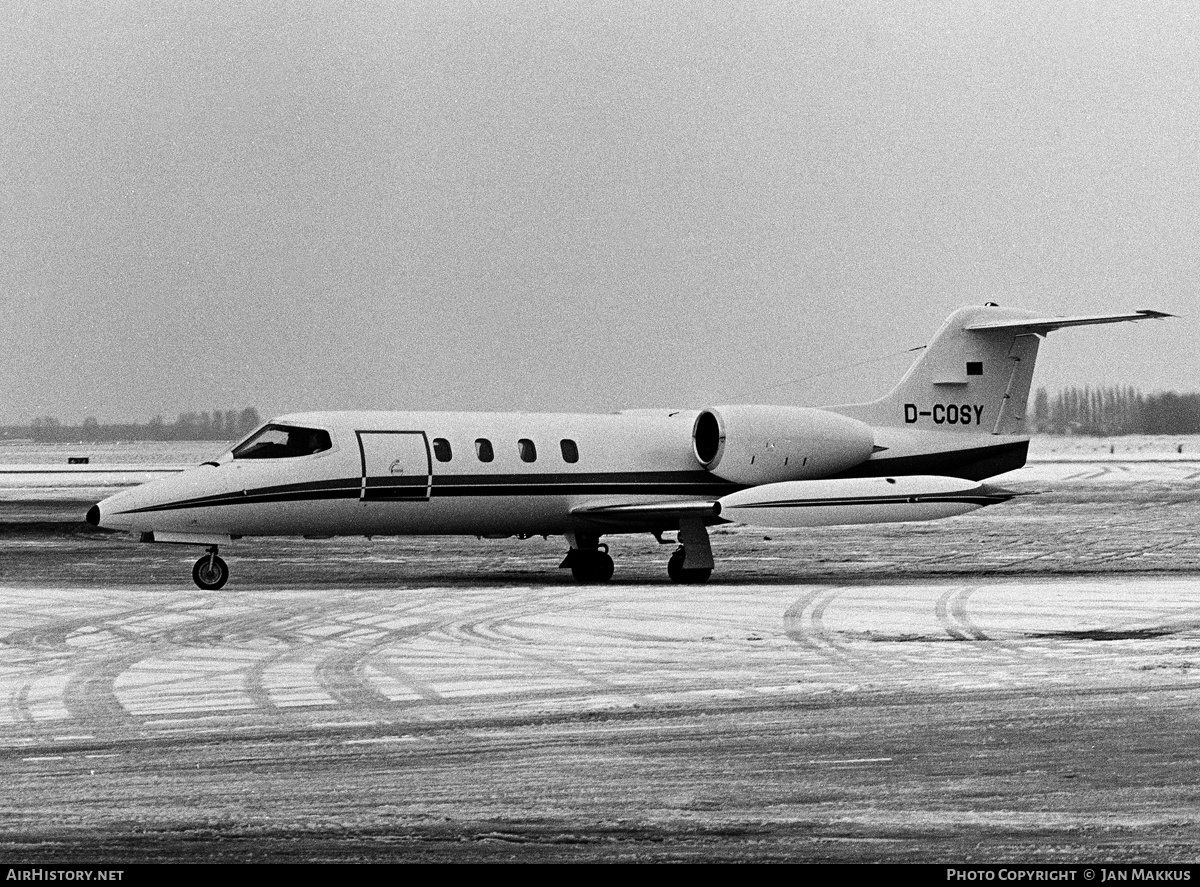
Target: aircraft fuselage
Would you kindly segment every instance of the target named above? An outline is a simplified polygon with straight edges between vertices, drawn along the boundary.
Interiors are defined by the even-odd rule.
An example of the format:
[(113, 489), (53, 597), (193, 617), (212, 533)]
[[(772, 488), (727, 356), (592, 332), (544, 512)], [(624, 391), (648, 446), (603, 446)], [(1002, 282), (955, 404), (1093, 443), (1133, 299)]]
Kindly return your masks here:
[[(593, 523), (572, 513), (577, 507), (637, 502), (709, 501), (742, 488), (702, 469), (692, 453), (691, 433), (697, 411), (663, 412), (659, 415), (629, 415), (377, 412), (300, 414), (276, 418), (275, 424), (327, 431), (331, 448), (310, 454), (272, 458), (234, 458), (228, 453), (216, 461), (111, 497), (103, 503), (104, 526), (167, 537), (173, 534), (220, 537), (247, 535), (406, 535), (410, 534), (555, 535), (595, 528)], [(656, 528), (677, 529), (677, 522), (664, 517)]]

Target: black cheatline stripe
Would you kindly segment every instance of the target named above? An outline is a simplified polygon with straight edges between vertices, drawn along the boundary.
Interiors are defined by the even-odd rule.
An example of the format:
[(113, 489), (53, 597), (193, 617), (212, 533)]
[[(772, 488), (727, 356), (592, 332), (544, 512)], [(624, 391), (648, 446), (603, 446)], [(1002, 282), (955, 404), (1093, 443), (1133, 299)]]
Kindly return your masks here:
[(432, 493), (437, 497), (532, 495), (616, 494), (626, 493), (639, 494), (724, 495), (740, 487), (725, 484), (681, 482), (610, 482), (593, 483), (523, 484), (494, 484), (462, 485), (450, 488), (442, 487), (435, 482)]
[(982, 506), (1008, 501), (1011, 496), (963, 495), (959, 496), (947, 495), (945, 496), (907, 496), (850, 498), (826, 500), (785, 500), (753, 503), (742, 505), (725, 505), (724, 508), (768, 508), (791, 507), (821, 507), (867, 505), (904, 504), (957, 503), (978, 504)]
[[(288, 484), (261, 488), (256, 490), (222, 493), (182, 500), (178, 504), (187, 507), (194, 507), (213, 504), (229, 504), (248, 501), (252, 498), (268, 496), (285, 495), (291, 493), (314, 493), (352, 489), (358, 491), (361, 487), (361, 477)], [(154, 510), (158, 507), (137, 510)]]
[[(558, 496), (588, 494), (671, 495), (721, 495), (742, 488), (702, 472), (637, 472), (626, 474), (586, 474), (577, 481), (572, 475), (563, 473), (548, 475), (459, 476), (451, 483), (444, 483), (445, 478), (433, 477), (432, 497), (520, 496)], [(275, 502), (360, 498), (362, 490), (362, 477), (285, 485), (244, 492), (217, 494), (119, 512), (130, 514), (204, 507)], [(368, 478), (368, 499), (425, 500), (426, 478), (406, 479), (407, 483), (381, 484), (377, 486)], [(403, 492), (410, 489), (414, 495), (404, 497)], [(704, 482), (696, 482), (697, 474)]]
[(550, 472), (535, 474), (500, 474), (434, 475), (434, 487), (443, 489), (483, 484), (500, 485), (570, 484), (623, 483), (703, 483), (731, 488), (739, 486), (702, 470), (677, 471), (607, 472)]
[(346, 486), (344, 481), (337, 482), (342, 486), (334, 487), (327, 481), (306, 488), (302, 485), (290, 485), (286, 488), (266, 488), (257, 491), (219, 494), (123, 511), (118, 513), (131, 514), (199, 507), (215, 507), (219, 506), (271, 502), (322, 500), (345, 498), (358, 498), (361, 494), (361, 479), (357, 479), (353, 486)]
[(164, 473), (177, 474), (182, 473), (183, 469), (173, 468), (126, 468), (122, 467), (106, 468), (100, 468), (96, 467), (79, 469), (69, 466), (63, 466), (62, 468), (40, 469), (33, 470), (0, 468), (0, 476), (7, 475), (67, 474), (74, 475), (101, 474), (131, 474)]
[(832, 479), (875, 477), (894, 475), (937, 475), (979, 480), (1021, 467), (1025, 464), (1028, 447), (1028, 440), (1017, 440), (1009, 443), (910, 455), (872, 458), (836, 475)]

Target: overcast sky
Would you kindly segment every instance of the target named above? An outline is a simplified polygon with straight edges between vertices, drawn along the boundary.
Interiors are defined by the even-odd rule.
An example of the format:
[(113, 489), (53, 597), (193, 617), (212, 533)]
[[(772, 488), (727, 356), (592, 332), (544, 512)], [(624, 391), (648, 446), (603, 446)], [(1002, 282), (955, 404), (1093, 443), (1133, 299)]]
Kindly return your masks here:
[[(1200, 390), (1196, 293), (1200, 265), (1200, 3), (888, 3), (452, 2), (0, 2), (0, 421), (122, 419), (255, 405), (263, 413), (330, 408), (604, 410), (644, 406), (702, 406), (733, 400), (815, 404), (860, 400), (884, 393), (951, 309), (988, 300), (1055, 314), (1152, 307), (1188, 316), (1179, 320), (1057, 332), (1044, 344), (1034, 385), (1131, 384), (1146, 390)], [(824, 373), (797, 386), (766, 387)]]

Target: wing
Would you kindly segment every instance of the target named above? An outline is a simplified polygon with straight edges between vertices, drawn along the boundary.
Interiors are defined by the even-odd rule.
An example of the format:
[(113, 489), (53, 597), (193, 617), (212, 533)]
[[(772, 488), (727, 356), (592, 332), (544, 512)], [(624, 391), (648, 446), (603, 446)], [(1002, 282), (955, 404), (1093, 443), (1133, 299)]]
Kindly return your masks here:
[(689, 501), (647, 503), (581, 504), (571, 509), (571, 514), (591, 522), (609, 527), (617, 526), (641, 529), (677, 529), (680, 518), (689, 517), (700, 517), (707, 524), (726, 523), (719, 515), (719, 506), (716, 500), (706, 501)]

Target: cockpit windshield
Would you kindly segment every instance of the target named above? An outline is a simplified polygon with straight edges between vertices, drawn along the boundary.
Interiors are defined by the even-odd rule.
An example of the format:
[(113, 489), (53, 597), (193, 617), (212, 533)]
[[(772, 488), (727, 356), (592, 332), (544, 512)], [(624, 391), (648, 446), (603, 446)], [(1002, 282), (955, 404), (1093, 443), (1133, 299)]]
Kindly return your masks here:
[(304, 456), (332, 449), (330, 435), (324, 430), (273, 424), (267, 425), (256, 434), (239, 445), (232, 452), (232, 459), (271, 459)]

